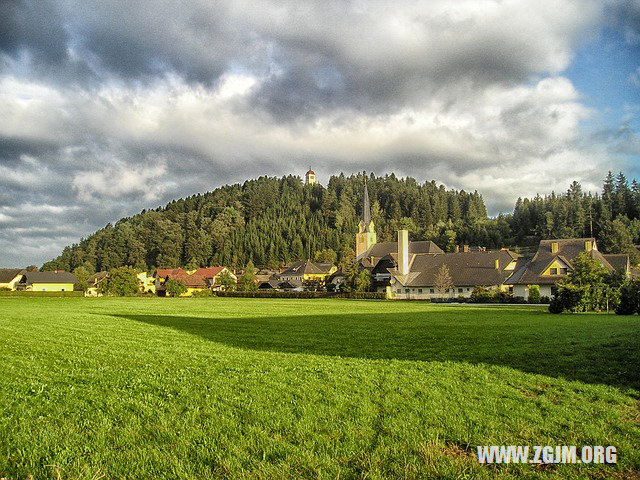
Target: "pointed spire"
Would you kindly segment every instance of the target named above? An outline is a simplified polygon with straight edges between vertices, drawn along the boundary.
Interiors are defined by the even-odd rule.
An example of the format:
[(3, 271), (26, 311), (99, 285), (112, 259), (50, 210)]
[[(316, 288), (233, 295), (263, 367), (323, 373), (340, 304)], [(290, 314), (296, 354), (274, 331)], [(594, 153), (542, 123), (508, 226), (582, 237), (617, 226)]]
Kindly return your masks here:
[(364, 187), (363, 204), (363, 221), (366, 227), (368, 228), (371, 218), (370, 204), (367, 185), (366, 176), (364, 178), (365, 183)]

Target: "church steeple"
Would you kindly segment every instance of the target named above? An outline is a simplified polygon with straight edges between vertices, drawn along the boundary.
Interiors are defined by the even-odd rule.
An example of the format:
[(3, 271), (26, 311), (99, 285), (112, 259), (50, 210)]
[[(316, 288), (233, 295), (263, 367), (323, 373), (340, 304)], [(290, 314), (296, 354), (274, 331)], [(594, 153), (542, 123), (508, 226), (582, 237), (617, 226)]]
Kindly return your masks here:
[(369, 202), (368, 190), (367, 186), (366, 177), (365, 178), (364, 188), (363, 203), (363, 223), (368, 227), (371, 221), (370, 200)]
[(364, 177), (364, 183), (363, 204), (362, 219), (358, 225), (358, 231), (356, 235), (356, 257), (366, 252), (373, 244), (377, 243), (377, 237), (375, 231), (375, 226), (371, 216), (370, 203), (366, 178), (366, 174)]

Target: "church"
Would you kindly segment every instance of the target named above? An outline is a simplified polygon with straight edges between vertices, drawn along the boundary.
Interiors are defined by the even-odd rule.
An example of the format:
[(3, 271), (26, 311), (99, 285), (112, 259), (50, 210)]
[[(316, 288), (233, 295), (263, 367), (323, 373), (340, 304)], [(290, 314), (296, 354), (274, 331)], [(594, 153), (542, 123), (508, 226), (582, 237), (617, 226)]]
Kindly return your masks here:
[[(504, 283), (513, 274), (519, 255), (505, 249), (494, 251), (464, 247), (456, 252), (446, 253), (431, 241), (410, 241), (408, 230), (398, 230), (398, 241), (378, 243), (374, 222), (372, 218), (367, 185), (365, 178), (362, 218), (359, 222), (355, 240), (356, 260), (362, 268), (371, 272), (373, 287), (377, 291), (386, 293), (388, 298), (405, 299), (418, 299), (470, 297), (474, 287), (479, 286), (508, 292), (510, 288)], [(439, 291), (436, 285), (436, 277), (443, 265), (449, 270), (450, 284), (445, 292)]]

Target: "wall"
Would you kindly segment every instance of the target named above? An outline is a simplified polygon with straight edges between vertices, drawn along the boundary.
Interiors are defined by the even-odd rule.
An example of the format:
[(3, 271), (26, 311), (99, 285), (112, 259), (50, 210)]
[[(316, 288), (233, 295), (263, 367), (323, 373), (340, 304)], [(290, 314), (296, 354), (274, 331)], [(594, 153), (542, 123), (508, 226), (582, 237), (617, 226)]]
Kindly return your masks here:
[(27, 286), (27, 290), (34, 291), (73, 291), (74, 284), (66, 284), (62, 283), (58, 284), (50, 283), (45, 284), (41, 283), (35, 283), (28, 287)]

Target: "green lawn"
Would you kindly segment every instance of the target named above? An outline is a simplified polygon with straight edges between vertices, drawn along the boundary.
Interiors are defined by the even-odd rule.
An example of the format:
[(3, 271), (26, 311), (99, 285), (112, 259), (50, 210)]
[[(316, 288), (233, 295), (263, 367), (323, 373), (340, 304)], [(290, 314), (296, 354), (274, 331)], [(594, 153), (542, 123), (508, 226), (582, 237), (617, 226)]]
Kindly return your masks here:
[[(223, 298), (171, 299), (0, 298), (0, 476), (14, 479), (69, 478), (265, 478), (638, 478), (640, 472), (640, 318), (609, 315), (550, 315), (541, 307), (454, 307), (405, 302)], [(618, 465), (478, 465), (474, 447), (490, 445), (615, 445), (618, 450)]]

